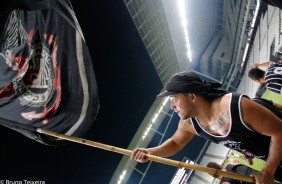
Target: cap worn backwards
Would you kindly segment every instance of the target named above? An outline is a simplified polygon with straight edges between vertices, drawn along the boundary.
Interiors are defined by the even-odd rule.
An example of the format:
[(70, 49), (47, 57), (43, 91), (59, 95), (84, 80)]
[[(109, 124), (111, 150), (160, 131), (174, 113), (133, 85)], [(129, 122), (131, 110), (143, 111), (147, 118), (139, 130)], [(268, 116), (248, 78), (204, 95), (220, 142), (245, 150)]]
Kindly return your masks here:
[(195, 73), (190, 71), (189, 72), (185, 71), (184, 72), (180, 72), (173, 75), (170, 79), (166, 86), (166, 91), (163, 92), (156, 96), (159, 97), (163, 97), (172, 95), (178, 93), (196, 93), (200, 95), (210, 96), (210, 93), (209, 95), (210, 92), (212, 96), (216, 95), (217, 96), (227, 93), (226, 91), (217, 89), (217, 88), (221, 87), (221, 83), (214, 83), (203, 80)]

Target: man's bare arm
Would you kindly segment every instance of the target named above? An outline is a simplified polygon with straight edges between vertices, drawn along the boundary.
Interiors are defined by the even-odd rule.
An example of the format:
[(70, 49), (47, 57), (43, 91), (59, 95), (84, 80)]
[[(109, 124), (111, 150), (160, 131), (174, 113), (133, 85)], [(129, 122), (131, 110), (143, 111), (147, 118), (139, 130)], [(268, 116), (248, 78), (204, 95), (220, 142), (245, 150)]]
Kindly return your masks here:
[(243, 116), (244, 121), (249, 127), (255, 131), (265, 135), (271, 137), (271, 143), (269, 151), (269, 155), (267, 159), (266, 164), (264, 168), (261, 172), (256, 175), (260, 180), (267, 183), (271, 181), (277, 167), (282, 159), (282, 124), (281, 120), (270, 111), (264, 107), (261, 106), (244, 97), (243, 96), (241, 105)]
[(176, 131), (173, 136), (160, 145), (155, 147), (146, 149), (142, 148), (136, 148), (133, 152), (131, 156), (131, 158), (136, 160), (140, 162), (145, 162), (147, 161), (146, 154), (147, 154), (164, 157), (173, 155), (180, 151), (193, 137), (195, 135), (189, 131), (192, 130), (193, 132), (193, 128), (191, 124), (187, 124), (181, 120), (180, 121), (178, 127)]

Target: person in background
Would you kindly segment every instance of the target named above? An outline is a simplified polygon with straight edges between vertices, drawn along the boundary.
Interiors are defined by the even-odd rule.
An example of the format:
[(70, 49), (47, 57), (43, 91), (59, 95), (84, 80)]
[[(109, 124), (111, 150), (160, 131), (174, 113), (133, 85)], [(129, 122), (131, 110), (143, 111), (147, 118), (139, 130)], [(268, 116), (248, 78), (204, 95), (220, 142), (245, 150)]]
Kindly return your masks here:
[(173, 136), (157, 147), (147, 148), (137, 148), (132, 151), (131, 158), (141, 163), (148, 161), (147, 154), (159, 156), (171, 156), (178, 152), (196, 135), (238, 151), (249, 157), (255, 157), (261, 159), (266, 160), (266, 164), (262, 171), (253, 174), (255, 177), (257, 184), (273, 184), (275, 179), (282, 182), (282, 170), (281, 166), (282, 152), (282, 124), (280, 119), (269, 110), (263, 106), (251, 100), (247, 96), (235, 93), (230, 93), (220, 89), (221, 84), (209, 82), (201, 79), (196, 73), (184, 71), (173, 75), (166, 86), (166, 90), (157, 96), (160, 97), (169, 97), (171, 104), (171, 108), (177, 113), (180, 118), (177, 129)]
[[(267, 89), (268, 89), (273, 92), (280, 94), (282, 94), (282, 65), (281, 63), (277, 63), (270, 61), (265, 61), (267, 62), (258, 63), (254, 63), (251, 69), (249, 70), (248, 75), (251, 79), (261, 84), (265, 84)], [(260, 66), (268, 67), (267, 70), (266, 72), (258, 67), (262, 67)]]
[[(256, 94), (256, 97), (261, 97), (261, 96), (266, 89), (267, 89), (273, 92), (280, 94), (282, 93), (282, 64), (280, 63), (275, 63), (271, 61), (265, 61), (267, 62), (258, 63), (254, 63), (251, 69), (249, 70), (248, 75), (251, 79), (261, 84), (260, 88), (259, 86), (259, 90)], [(282, 110), (282, 104), (272, 102), (272, 105), (277, 108), (277, 109)], [(268, 67), (267, 72), (266, 72), (258, 67), (264, 66)], [(259, 91), (260, 95), (257, 95)]]
[[(253, 165), (253, 158), (250, 158), (245, 155), (240, 155), (237, 153), (233, 152), (230, 154), (239, 159), (240, 157), (243, 161), (244, 159), (249, 165)], [(238, 162), (232, 159), (234, 161), (231, 163)]]
[[(276, 93), (281, 94), (282, 94), (282, 44), (277, 50), (274, 55), (271, 55), (270, 60), (271, 61), (267, 61), (259, 63), (254, 63), (248, 73), (248, 76), (253, 80), (261, 84), (261, 87), (264, 88), (264, 86), (268, 89)], [(267, 67), (267, 71), (266, 72), (258, 67)]]
[[(212, 168), (219, 170), (231, 172), (243, 175), (250, 176), (254, 173), (258, 171), (251, 168), (245, 165), (234, 162), (226, 163), (228, 164), (224, 167), (215, 162), (209, 162), (207, 165), (207, 167)], [(214, 176), (212, 177), (219, 178), (220, 178), (220, 183), (221, 184), (247, 184), (250, 182), (246, 182), (237, 180), (230, 178), (222, 177), (222, 178), (219, 177), (221, 176)]]

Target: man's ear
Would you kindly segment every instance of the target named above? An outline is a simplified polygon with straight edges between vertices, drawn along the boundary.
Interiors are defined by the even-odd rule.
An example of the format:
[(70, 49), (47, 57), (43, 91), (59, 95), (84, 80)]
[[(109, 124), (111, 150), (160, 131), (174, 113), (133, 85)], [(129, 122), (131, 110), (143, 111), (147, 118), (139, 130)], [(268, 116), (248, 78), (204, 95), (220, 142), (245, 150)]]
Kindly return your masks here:
[(263, 78), (259, 78), (261, 79), (256, 79), (255, 81), (261, 84), (263, 83)]
[(195, 93), (189, 93), (190, 96), (192, 100), (192, 102), (195, 102), (197, 99), (197, 97)]
[(256, 79), (254, 79), (254, 81), (260, 83), (260, 80)]

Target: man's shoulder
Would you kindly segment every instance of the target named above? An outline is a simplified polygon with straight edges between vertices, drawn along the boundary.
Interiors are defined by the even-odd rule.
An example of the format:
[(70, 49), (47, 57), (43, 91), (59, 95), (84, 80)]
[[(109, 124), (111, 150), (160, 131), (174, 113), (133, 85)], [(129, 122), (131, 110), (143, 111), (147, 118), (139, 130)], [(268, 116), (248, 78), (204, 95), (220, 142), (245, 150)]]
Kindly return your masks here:
[(225, 105), (229, 106), (230, 101), (233, 95), (233, 93), (227, 93), (223, 95), (224, 96), (219, 97), (219, 105), (223, 107), (227, 106)]

